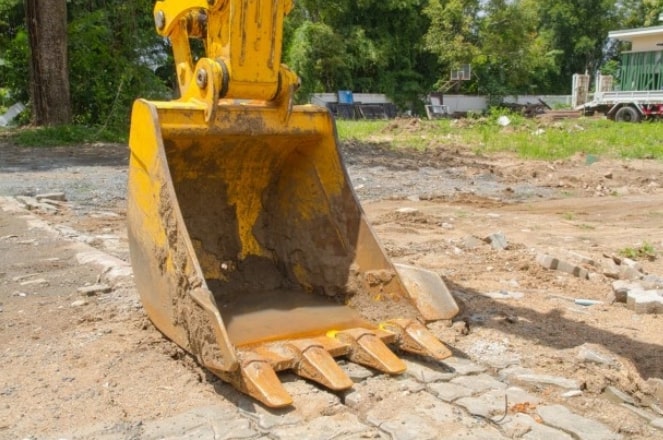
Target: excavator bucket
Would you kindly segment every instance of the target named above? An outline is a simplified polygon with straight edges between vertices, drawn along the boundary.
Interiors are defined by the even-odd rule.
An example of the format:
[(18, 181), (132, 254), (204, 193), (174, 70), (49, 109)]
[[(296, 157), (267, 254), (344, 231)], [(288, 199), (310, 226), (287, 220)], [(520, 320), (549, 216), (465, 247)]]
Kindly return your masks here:
[[(156, 327), (217, 376), (270, 407), (290, 406), (292, 400), (278, 379), (278, 372), (286, 369), (335, 391), (350, 388), (353, 383), (333, 359), (342, 357), (389, 374), (400, 374), (406, 366), (388, 346), (437, 359), (448, 357), (451, 352), (420, 322), (452, 318), (459, 310), (438, 275), (421, 269), (392, 264), (372, 231), (354, 193), (340, 156), (333, 118), (324, 107), (291, 105), (298, 78), (279, 63), (282, 20), (290, 7), (289, 2), (203, 1), (188, 2), (168, 0), (156, 2), (155, 19), (158, 31), (173, 43), (182, 98), (167, 102), (135, 101), (132, 115), (130, 141), (131, 152), (128, 198), (128, 229), (134, 277), (144, 308)], [(187, 40), (194, 37), (205, 39), (207, 55), (193, 66)]]

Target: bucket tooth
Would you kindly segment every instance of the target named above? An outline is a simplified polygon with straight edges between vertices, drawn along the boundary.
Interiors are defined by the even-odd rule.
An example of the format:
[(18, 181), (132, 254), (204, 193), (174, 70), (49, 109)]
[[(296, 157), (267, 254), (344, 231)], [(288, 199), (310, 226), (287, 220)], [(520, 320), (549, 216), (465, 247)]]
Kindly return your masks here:
[(296, 374), (302, 377), (309, 379), (335, 391), (344, 390), (352, 387), (353, 382), (337, 364), (334, 359), (325, 349), (322, 345), (303, 340), (304, 341), (295, 341), (289, 344), (290, 348), (296, 352), (298, 360), (297, 364), (293, 369)]
[(398, 319), (381, 323), (380, 328), (393, 333), (397, 336), (394, 344), (403, 350), (412, 353), (431, 357), (438, 360), (446, 359), (452, 355), (451, 351), (420, 322), (406, 319)]
[(330, 332), (329, 335), (349, 345), (350, 349), (347, 356), (353, 362), (367, 366), (389, 374), (399, 374), (405, 371), (406, 367), (405, 363), (394, 354), (374, 332), (363, 329), (352, 329), (338, 332)]
[(249, 395), (269, 407), (278, 408), (291, 405), (293, 402), (292, 398), (282, 385), (275, 371), (268, 361), (254, 357), (241, 362), (240, 371), (227, 378), (231, 383), (242, 392)]

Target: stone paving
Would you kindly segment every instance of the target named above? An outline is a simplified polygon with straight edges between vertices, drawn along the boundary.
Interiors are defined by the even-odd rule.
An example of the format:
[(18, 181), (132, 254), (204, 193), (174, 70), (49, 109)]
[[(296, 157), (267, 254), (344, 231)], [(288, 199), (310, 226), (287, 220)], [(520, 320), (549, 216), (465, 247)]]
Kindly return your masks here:
[[(341, 366), (356, 383), (352, 389), (340, 394), (328, 392), (292, 375), (282, 375), (283, 384), (296, 401), (293, 409), (270, 410), (242, 395), (233, 403), (221, 397), (209, 406), (199, 407), (172, 417), (127, 424), (123, 422), (111, 425), (81, 427), (51, 437), (55, 439), (90, 438), (108, 440), (132, 438), (148, 440), (167, 439), (257, 439), (287, 440), (292, 439), (334, 440), (385, 439), (401, 440), (452, 439), (516, 439), (537, 440), (550, 439), (609, 440), (623, 438), (605, 425), (575, 413), (565, 406), (546, 402), (540, 395), (531, 394), (527, 389), (531, 383), (557, 387), (560, 392), (578, 390), (581, 385), (565, 378), (541, 375), (515, 366), (498, 369), (459, 357), (452, 357), (441, 363), (433, 364), (420, 359), (406, 358), (408, 369), (404, 375), (394, 377), (378, 374), (361, 366), (341, 361)], [(106, 264), (110, 270), (116, 260), (96, 258), (82, 264)], [(660, 420), (654, 420), (651, 426), (663, 425)]]

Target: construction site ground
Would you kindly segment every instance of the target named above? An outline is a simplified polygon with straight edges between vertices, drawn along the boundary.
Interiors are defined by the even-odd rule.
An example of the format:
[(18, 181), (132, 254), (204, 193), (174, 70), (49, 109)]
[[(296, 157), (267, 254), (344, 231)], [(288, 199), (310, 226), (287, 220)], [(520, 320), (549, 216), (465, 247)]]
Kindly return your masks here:
[[(209, 438), (214, 439), (504, 439), (663, 439), (663, 314), (637, 312), (610, 297), (614, 280), (630, 276), (619, 263), (629, 254), (652, 279), (663, 275), (663, 163), (652, 160), (622, 160), (582, 155), (555, 162), (524, 160), (506, 153), (486, 156), (441, 141), (424, 150), (392, 150), (385, 144), (346, 142), (341, 149), (355, 190), (392, 261), (417, 265), (440, 273), (462, 310), (453, 321), (428, 325), (452, 350), (455, 356), (442, 364), (402, 354), (410, 369), (404, 375), (391, 378), (340, 360), (355, 383), (353, 390), (335, 394), (289, 374), (280, 375), (296, 403), (289, 410), (268, 410), (210, 374), (154, 328), (143, 311), (131, 277), (125, 219), (125, 196), (129, 152), (126, 145), (88, 145), (51, 148), (22, 148), (2, 142), (0, 148), (0, 439), (100, 438), (105, 439)], [(589, 271), (588, 279), (539, 264), (544, 255)], [(30, 196), (64, 192), (66, 201), (31, 202)]]

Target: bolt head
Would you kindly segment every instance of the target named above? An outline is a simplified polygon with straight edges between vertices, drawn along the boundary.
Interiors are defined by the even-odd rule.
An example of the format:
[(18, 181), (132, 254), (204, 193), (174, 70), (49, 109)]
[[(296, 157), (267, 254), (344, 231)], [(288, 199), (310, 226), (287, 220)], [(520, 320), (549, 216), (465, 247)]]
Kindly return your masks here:
[(207, 71), (204, 69), (199, 69), (196, 74), (196, 84), (197, 84), (199, 88), (203, 89), (207, 86), (208, 76)]

